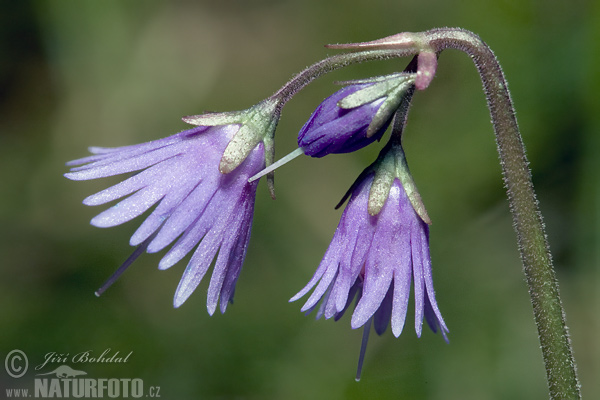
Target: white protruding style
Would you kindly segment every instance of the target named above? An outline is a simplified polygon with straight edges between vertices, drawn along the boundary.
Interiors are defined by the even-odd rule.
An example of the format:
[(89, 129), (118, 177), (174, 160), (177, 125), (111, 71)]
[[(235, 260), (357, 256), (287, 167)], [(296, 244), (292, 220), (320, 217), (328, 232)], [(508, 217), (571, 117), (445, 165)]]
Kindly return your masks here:
[(302, 147), (300, 147), (290, 153), (274, 163), (270, 165), (258, 173), (248, 179), (249, 184), (250, 183), (258, 179), (279, 167), (287, 163), (300, 155), (304, 154), (304, 151)]

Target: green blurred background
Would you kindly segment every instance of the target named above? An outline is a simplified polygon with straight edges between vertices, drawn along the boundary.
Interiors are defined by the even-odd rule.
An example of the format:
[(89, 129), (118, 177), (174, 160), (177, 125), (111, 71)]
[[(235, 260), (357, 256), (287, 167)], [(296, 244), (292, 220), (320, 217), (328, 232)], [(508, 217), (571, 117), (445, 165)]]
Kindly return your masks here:
[[(302, 303), (286, 303), (310, 278), (330, 241), (341, 213), (332, 208), (360, 171), (375, 158), (381, 144), (354, 154), (315, 160), (303, 156), (277, 172), (277, 201), (270, 200), (264, 182), (259, 185), (253, 235), (234, 303), (225, 315), (206, 315), (206, 281), (180, 309), (172, 309), (172, 297), (184, 267), (183, 263), (163, 272), (156, 269), (160, 255), (144, 255), (99, 299), (92, 294), (132, 251), (127, 242), (138, 221), (105, 231), (88, 225), (89, 219), (103, 209), (82, 206), (81, 199), (115, 181), (72, 182), (62, 177), (66, 161), (86, 155), (88, 145), (119, 146), (156, 139), (187, 128), (179, 117), (203, 112), (245, 109), (269, 95), (302, 68), (334, 52), (321, 47), (326, 43), (370, 40), (403, 31), (420, 31), (440, 26), (459, 26), (476, 32), (492, 47), (503, 66), (511, 89), (549, 235), (585, 398), (600, 398), (600, 224), (599, 220), (600, 120), (600, 2), (585, 1), (473, 0), (343, 1), (2, 1), (0, 18), (0, 357), (17, 348), (29, 355), (30, 369), (51, 352), (75, 354), (89, 349), (97, 355), (106, 349), (133, 354), (126, 364), (73, 365), (93, 378), (143, 378), (145, 386), (160, 386), (163, 399), (547, 399), (544, 368), (501, 179), (492, 130), (479, 79), (469, 57), (453, 50), (441, 54), (438, 74), (427, 92), (416, 93), (405, 140), (408, 161), (432, 219), (431, 245), (438, 302), (450, 330), (450, 345), (428, 330), (417, 340), (410, 321), (398, 340), (390, 333), (371, 337), (362, 382), (353, 382), (362, 331), (351, 331), (348, 315), (338, 322), (317, 321), (298, 312)], [(295, 135), (316, 105), (336, 88), (333, 82), (402, 70), (408, 60), (370, 63), (330, 74), (300, 93), (286, 108), (278, 131), (277, 156), (295, 149)], [(32, 387), (34, 372), (15, 380), (1, 370), (2, 398), (5, 387)]]

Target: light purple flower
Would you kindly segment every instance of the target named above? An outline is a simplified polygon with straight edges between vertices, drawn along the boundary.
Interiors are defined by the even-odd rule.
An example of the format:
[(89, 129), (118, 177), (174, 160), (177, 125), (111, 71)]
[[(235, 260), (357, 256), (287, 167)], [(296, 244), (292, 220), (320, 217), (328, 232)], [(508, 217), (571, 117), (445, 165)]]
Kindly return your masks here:
[(248, 184), (248, 178), (265, 167), (265, 150), (263, 142), (258, 142), (238, 166), (226, 174), (219, 171), (219, 166), (226, 148), (240, 129), (241, 123), (214, 126), (199, 126), (162, 139), (136, 145), (114, 148), (89, 148), (95, 155), (69, 162), (72, 170), (64, 176), (73, 180), (86, 180), (137, 172), (120, 183), (88, 197), (83, 202), (87, 205), (100, 205), (116, 200), (120, 201), (91, 220), (92, 225), (99, 227), (112, 227), (134, 219), (154, 207), (130, 239), (130, 245), (139, 247), (101, 290), (110, 285), (142, 252), (154, 253), (170, 247), (159, 263), (159, 269), (168, 269), (194, 250), (175, 294), (174, 304), (177, 308), (192, 294), (206, 273), (215, 257), (216, 261), (208, 289), (207, 306), (209, 314), (213, 314), (220, 300), (220, 311), (225, 312), (228, 302), (232, 301), (235, 287), (245, 255), (250, 235), (257, 181)]
[(415, 211), (399, 178), (394, 178), (386, 201), (377, 215), (370, 215), (368, 211), (369, 196), (375, 174), (371, 171), (355, 186), (330, 245), (313, 277), (305, 287), (289, 301), (295, 301), (315, 288), (301, 310), (308, 313), (318, 308), (316, 317), (339, 319), (349, 307), (355, 296), (357, 300), (351, 319), (351, 328), (365, 327), (357, 378), (360, 374), (369, 331), (372, 321), (376, 332), (380, 335), (385, 331), (391, 320), (392, 333), (398, 338), (406, 320), (411, 282), (414, 288), (415, 314), (415, 331), (420, 338), (424, 318), (435, 333), (439, 329), (446, 340), (447, 329), (437, 305), (433, 285), (429, 246), (428, 226)]

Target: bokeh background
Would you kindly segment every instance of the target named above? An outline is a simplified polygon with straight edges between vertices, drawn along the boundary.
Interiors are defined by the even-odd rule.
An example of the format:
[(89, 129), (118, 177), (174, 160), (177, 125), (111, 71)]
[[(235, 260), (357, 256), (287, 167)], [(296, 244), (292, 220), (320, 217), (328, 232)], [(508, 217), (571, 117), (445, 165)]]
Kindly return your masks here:
[[(88, 145), (119, 146), (160, 138), (187, 128), (179, 117), (203, 112), (245, 109), (271, 94), (297, 72), (331, 53), (322, 44), (369, 40), (404, 31), (420, 31), (440, 26), (459, 26), (476, 32), (489, 44), (501, 61), (510, 85), (548, 231), (585, 398), (600, 398), (600, 231), (598, 186), (600, 165), (600, 3), (591, 1), (368, 0), (244, 1), (1, 1), (0, 19), (0, 357), (17, 348), (29, 355), (30, 369), (51, 352), (73, 355), (88, 349), (97, 355), (106, 349), (132, 355), (126, 364), (71, 365), (95, 377), (143, 379), (145, 386), (160, 386), (162, 399), (547, 399), (545, 374), (500, 174), (491, 125), (479, 79), (469, 57), (453, 50), (441, 54), (438, 74), (429, 89), (415, 95), (405, 139), (407, 158), (432, 220), (431, 245), (438, 302), (451, 332), (449, 345), (426, 329), (418, 340), (409, 322), (400, 338), (372, 335), (361, 383), (353, 381), (362, 331), (351, 331), (348, 316), (336, 323), (302, 316), (299, 303), (287, 302), (308, 281), (328, 245), (341, 213), (333, 207), (361, 170), (376, 157), (380, 144), (353, 154), (315, 160), (303, 157), (277, 171), (277, 201), (270, 200), (264, 182), (259, 185), (253, 235), (233, 306), (223, 315), (208, 316), (205, 309), (206, 281), (180, 309), (172, 309), (172, 297), (185, 264), (157, 271), (160, 254), (144, 255), (99, 299), (92, 294), (132, 251), (127, 242), (138, 221), (105, 231), (88, 225), (89, 219), (103, 209), (84, 207), (80, 200), (116, 181), (71, 182), (62, 177), (66, 161), (86, 155)], [(296, 133), (319, 101), (337, 89), (333, 82), (402, 70), (408, 59), (353, 66), (320, 79), (288, 103), (277, 134), (278, 157), (294, 149)], [(1, 388), (33, 387), (34, 370), (17, 380), (0, 371)]]

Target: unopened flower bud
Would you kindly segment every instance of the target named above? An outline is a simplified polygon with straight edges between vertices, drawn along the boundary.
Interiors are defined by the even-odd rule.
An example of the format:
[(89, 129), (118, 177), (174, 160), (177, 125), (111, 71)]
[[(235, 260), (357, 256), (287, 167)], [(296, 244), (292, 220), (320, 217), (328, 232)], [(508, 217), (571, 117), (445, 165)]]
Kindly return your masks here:
[(377, 140), (381, 139), (401, 101), (402, 97), (414, 83), (416, 75), (411, 73), (401, 73), (360, 81), (354, 81), (323, 101), (311, 116), (299, 133), (298, 142), (305, 154), (315, 157), (322, 157), (328, 154), (337, 153), (346, 153), (358, 150)]

